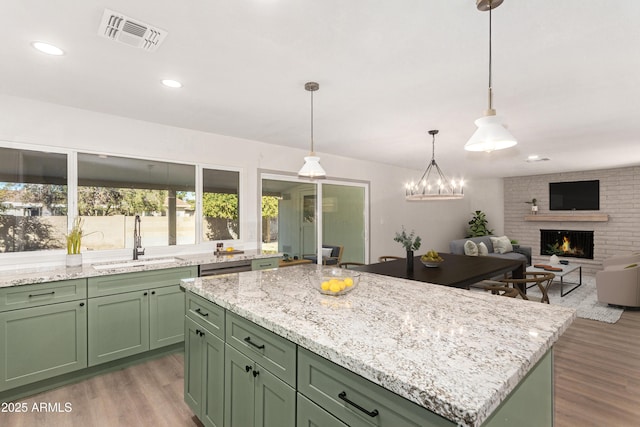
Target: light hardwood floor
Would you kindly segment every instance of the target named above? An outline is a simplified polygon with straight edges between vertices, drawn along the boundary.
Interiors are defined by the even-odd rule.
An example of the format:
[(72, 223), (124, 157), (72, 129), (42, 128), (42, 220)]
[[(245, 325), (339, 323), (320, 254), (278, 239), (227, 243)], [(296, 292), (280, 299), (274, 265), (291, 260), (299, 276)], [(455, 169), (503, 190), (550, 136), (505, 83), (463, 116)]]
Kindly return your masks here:
[[(616, 325), (578, 318), (557, 343), (555, 349), (555, 402), (557, 427), (593, 426), (602, 427), (630, 427), (640, 425), (640, 311), (626, 311)], [(20, 400), (28, 405), (30, 411), (22, 414), (0, 413), (0, 427), (118, 427), (122, 426), (151, 427), (201, 427), (183, 400), (183, 354), (174, 354), (162, 358)], [(31, 411), (32, 406), (41, 403), (72, 403), (72, 411), (68, 413), (40, 413)]]

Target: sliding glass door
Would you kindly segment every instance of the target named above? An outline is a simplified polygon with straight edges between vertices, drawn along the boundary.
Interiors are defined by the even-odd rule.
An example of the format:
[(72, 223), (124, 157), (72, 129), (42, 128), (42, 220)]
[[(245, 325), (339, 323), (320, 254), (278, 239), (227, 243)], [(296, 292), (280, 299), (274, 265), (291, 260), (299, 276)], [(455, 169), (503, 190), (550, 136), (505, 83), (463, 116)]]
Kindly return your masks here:
[(316, 181), (300, 180), (296, 177), (267, 174), (262, 174), (261, 209), (262, 213), (261, 230), (261, 249), (263, 253), (281, 253), (292, 259), (322, 259), (322, 246), (342, 247), (340, 253), (341, 261), (366, 263), (368, 259), (368, 184), (336, 181)]

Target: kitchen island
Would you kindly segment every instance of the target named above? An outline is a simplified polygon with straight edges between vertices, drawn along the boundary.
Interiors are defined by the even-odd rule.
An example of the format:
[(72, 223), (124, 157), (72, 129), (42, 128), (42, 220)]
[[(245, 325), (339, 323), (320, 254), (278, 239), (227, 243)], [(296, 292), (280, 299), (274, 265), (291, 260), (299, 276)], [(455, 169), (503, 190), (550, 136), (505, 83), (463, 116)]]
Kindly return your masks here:
[[(486, 293), (457, 289), (360, 272), (360, 283), (350, 293), (338, 297), (321, 294), (309, 278), (326, 266), (306, 265), (277, 270), (267, 270), (183, 280), (182, 285), (188, 292), (213, 303), (226, 313), (228, 345), (230, 321), (238, 318), (260, 327), (298, 346), (298, 365), (306, 353), (318, 356), (442, 418), (443, 423), (419, 423), (415, 425), (509, 425), (496, 419), (495, 414), (505, 408), (519, 389), (528, 396), (534, 396), (527, 411), (553, 423), (552, 346), (575, 318), (575, 311), (565, 308), (495, 296)], [(309, 396), (301, 396), (301, 371), (299, 366), (297, 382), (298, 412)], [(520, 396), (517, 409), (512, 407), (510, 413), (521, 411), (523, 400)], [(368, 417), (375, 419), (379, 412), (369, 409)]]

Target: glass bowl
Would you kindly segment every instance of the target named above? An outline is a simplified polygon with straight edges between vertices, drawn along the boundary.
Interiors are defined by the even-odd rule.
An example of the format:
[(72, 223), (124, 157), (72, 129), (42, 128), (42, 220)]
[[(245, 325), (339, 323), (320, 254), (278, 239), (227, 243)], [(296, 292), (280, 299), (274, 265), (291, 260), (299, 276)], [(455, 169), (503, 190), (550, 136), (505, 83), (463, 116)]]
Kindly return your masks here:
[(327, 269), (318, 272), (314, 275), (310, 276), (310, 280), (314, 287), (322, 294), (336, 296), (343, 295), (353, 290), (359, 284), (360, 274), (352, 270), (344, 269)]
[(422, 264), (427, 267), (431, 268), (438, 267), (442, 264), (444, 260), (436, 261), (429, 261), (423, 260), (421, 259)]

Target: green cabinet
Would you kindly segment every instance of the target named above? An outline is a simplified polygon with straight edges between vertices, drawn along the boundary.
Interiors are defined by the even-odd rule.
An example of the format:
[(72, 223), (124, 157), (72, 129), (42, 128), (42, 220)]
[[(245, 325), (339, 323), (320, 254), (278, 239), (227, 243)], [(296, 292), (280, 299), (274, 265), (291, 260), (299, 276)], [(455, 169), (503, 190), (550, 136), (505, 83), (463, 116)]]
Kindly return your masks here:
[(308, 399), (303, 394), (297, 393), (297, 408), (296, 427), (347, 427), (347, 424), (345, 424)]
[(148, 291), (140, 291), (88, 299), (89, 301), (88, 332), (89, 336), (88, 344), (89, 366), (95, 365), (129, 356), (149, 350), (149, 314)]
[(197, 267), (188, 267), (89, 278), (88, 285), (89, 306), (88, 325), (88, 365), (92, 366), (184, 341), (184, 319), (185, 313), (184, 292), (180, 287), (180, 279), (197, 276)]
[(279, 267), (279, 258), (261, 258), (252, 260), (251, 264), (252, 270), (261, 270), (277, 268)]
[(224, 377), (224, 342), (213, 334), (202, 324), (188, 317), (185, 320), (185, 346), (184, 369), (184, 393), (185, 401), (204, 425), (211, 427), (223, 427)]
[(84, 299), (68, 302), (45, 305), (37, 305), (36, 307), (0, 312), (0, 374), (0, 391), (2, 391), (87, 367), (87, 322), (87, 307)]
[(252, 359), (226, 344), (225, 353), (225, 427), (291, 427), (295, 426), (296, 395), (295, 390)]

